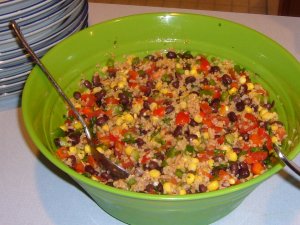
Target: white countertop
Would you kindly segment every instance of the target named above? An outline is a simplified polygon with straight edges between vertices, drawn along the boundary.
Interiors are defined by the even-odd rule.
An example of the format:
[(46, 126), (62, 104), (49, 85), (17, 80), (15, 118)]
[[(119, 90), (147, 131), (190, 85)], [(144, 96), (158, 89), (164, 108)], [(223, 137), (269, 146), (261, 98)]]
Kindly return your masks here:
[[(48, 162), (46, 158), (41, 155), (26, 133), (22, 119), (21, 109), (16, 107), (0, 111), (0, 139), (1, 150), (0, 161), (0, 191), (1, 195), (0, 208), (0, 225), (119, 225), (124, 224), (106, 213), (93, 202), (70, 178)], [(300, 225), (300, 179), (286, 167), (279, 174), (275, 175), (261, 185), (245, 199), (240, 206), (227, 216), (218, 221), (213, 225), (232, 225), (237, 224), (244, 225), (248, 224), (255, 225)], [(271, 16), (249, 14), (231, 13), (208, 11), (184, 10), (165, 8), (143, 7), (90, 3), (89, 20), (91, 25), (106, 20), (127, 15), (148, 12), (165, 12), (169, 11), (198, 13), (215, 16), (231, 20), (246, 25), (263, 33), (280, 43), (300, 61), (300, 18)], [(300, 156), (294, 161), (300, 165)]]

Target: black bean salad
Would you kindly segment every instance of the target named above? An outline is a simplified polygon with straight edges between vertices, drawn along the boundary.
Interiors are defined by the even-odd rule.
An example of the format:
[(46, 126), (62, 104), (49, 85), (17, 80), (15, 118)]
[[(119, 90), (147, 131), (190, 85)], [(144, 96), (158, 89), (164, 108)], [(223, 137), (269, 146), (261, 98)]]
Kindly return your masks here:
[(278, 115), (274, 110), (274, 102), (269, 99), (268, 92), (259, 84), (251, 81), (252, 73), (231, 61), (189, 52), (177, 52), (169, 50), (157, 52), (144, 57), (128, 56), (122, 61), (116, 61), (112, 58), (94, 74), (91, 80), (82, 80), (80, 90), (74, 92), (72, 101), (88, 123), (95, 137), (97, 150), (127, 170), (131, 175), (125, 179), (116, 179), (96, 162), (92, 155), (81, 124), (76, 120), (72, 109), (68, 111), (54, 141), (57, 147), (56, 155), (67, 165), (79, 173), (92, 179), (117, 188), (138, 192), (154, 194), (177, 194), (181, 195), (213, 191), (242, 183), (262, 174), (276, 162), (276, 156), (273, 149), (274, 144), (280, 146), (287, 135), (284, 126), (278, 119)]

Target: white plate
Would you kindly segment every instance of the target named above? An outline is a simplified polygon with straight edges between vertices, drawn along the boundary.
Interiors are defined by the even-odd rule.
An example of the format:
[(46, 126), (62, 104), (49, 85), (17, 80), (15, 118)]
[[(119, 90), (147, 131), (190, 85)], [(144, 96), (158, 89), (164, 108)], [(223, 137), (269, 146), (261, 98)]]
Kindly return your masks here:
[[(62, 0), (59, 4), (53, 5), (50, 7), (48, 7), (44, 10), (42, 10), (35, 14), (31, 15), (27, 18), (28, 17), (21, 17), (15, 21), (19, 24), (20, 28), (24, 34), (32, 32), (38, 29), (43, 26), (46, 26), (56, 20), (63, 15), (68, 7), (72, 7), (72, 3), (78, 1), (78, 0), (74, 1), (68, 0)], [(6, 25), (8, 30), (0, 31), (0, 41), (2, 41), (8, 39), (14, 38), (13, 30), (9, 29), (9, 24), (7, 21)], [(33, 18), (35, 19), (31, 19), (31, 17)]]
[[(74, 14), (74, 18), (70, 17), (70, 18), (75, 19), (69, 23), (69, 21), (67, 21), (61, 25), (64, 27), (63, 31), (62, 35), (59, 36), (54, 38), (49, 42), (47, 43), (48, 45), (39, 49), (34, 49), (36, 54), (40, 57), (50, 48), (55, 45), (63, 39), (70, 35), (70, 33), (74, 33), (74, 30), (77, 30), (80, 24), (88, 14), (88, 7), (87, 3), (86, 3), (79, 13), (78, 15)], [(23, 55), (18, 57), (6, 60), (0, 61), (0, 68), (10, 67), (13, 66), (27, 62), (28, 62), (32, 59), (28, 59), (27, 55), (23, 54)], [(55, 32), (56, 36), (59, 31)], [(65, 26), (64, 28), (66, 22), (66, 28)]]
[(35, 11), (34, 10), (38, 9), (50, 3), (51, 5), (57, 2), (58, 2), (58, 0), (52, 1), (54, 0), (40, 0), (32, 1), (26, 0), (21, 2), (25, 2), (27, 1), (27, 6), (22, 7), (18, 7), (18, 5), (6, 7), (0, 4), (0, 20), (6, 20), (10, 18), (12, 19), (20, 15), (27, 14), (28, 14)]
[[(50, 35), (56, 31), (56, 29), (60, 27), (65, 22), (64, 20), (72, 21), (79, 13), (81, 10), (85, 1), (81, 1), (75, 8), (68, 13), (66, 14), (58, 20), (50, 24), (49, 25), (30, 33), (24, 35), (30, 45), (35, 43), (40, 40)], [(18, 43), (17, 43), (15, 38), (13, 38), (8, 40), (2, 41), (0, 41), (0, 48), (2, 53), (5, 52), (20, 48)]]

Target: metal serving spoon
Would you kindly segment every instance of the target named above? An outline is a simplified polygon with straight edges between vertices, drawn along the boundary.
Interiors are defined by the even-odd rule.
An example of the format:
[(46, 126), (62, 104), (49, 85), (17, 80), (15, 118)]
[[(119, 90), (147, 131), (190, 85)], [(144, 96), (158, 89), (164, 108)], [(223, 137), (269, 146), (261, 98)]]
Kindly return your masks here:
[(103, 165), (114, 177), (119, 178), (126, 178), (129, 176), (128, 172), (121, 167), (115, 164), (107, 158), (106, 159), (105, 155), (97, 151), (95, 147), (91, 133), (85, 121), (73, 104), (70, 100), (66, 95), (59, 85), (55, 80), (47, 69), (34, 52), (29, 45), (25, 39), (17, 23), (13, 20), (12, 22), (11, 20), (11, 26), (13, 29), (18, 38), (22, 45), (26, 50), (32, 58), (34, 62), (38, 65), (47, 77), (56, 90), (74, 112), (77, 118), (83, 126), (84, 130), (90, 146), (91, 146), (92, 154), (96, 161)]
[(296, 165), (293, 161), (290, 160), (285, 156), (277, 145), (273, 145), (273, 147), (275, 151), (281, 160), (286, 165), (298, 175), (300, 176), (300, 167)]

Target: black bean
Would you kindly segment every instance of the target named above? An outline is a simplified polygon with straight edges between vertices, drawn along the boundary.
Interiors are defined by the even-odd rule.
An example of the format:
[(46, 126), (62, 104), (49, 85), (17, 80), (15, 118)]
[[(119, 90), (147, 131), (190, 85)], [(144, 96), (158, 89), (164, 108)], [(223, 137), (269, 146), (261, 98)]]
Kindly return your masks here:
[(118, 96), (120, 100), (120, 103), (124, 106), (128, 106), (130, 104), (130, 100), (128, 96), (124, 93), (119, 93)]
[(240, 102), (237, 102), (235, 106), (236, 106), (236, 110), (240, 112), (241, 112), (245, 109), (245, 105), (243, 101), (238, 101)]
[(251, 108), (255, 111), (253, 112), (257, 112), (259, 107), (257, 107), (259, 106), (255, 104), (251, 104)]
[(155, 193), (155, 188), (153, 184), (148, 184), (145, 188), (145, 192), (150, 193)]
[(140, 118), (141, 117), (145, 117), (148, 116), (147, 111), (150, 109), (142, 108), (139, 113)]
[(81, 97), (81, 93), (77, 91), (76, 90), (73, 94), (73, 97), (77, 100), (79, 100)]
[(238, 173), (239, 168), (238, 163), (235, 162), (233, 163), (229, 166), (229, 170), (230, 170), (232, 174), (237, 175)]
[(96, 173), (95, 169), (90, 165), (86, 165), (85, 168), (85, 172), (90, 173), (92, 175)]
[(111, 79), (112, 78), (116, 77), (116, 71), (114, 70), (108, 70), (108, 75)]
[(163, 161), (165, 159), (165, 155), (163, 153), (159, 152), (155, 153), (155, 158)]
[(178, 87), (179, 89), (179, 81), (177, 80), (173, 82), (172, 81), (172, 86), (177, 89)]
[(237, 115), (233, 112), (232, 111), (227, 114), (228, 119), (232, 122), (236, 122), (237, 120)]
[(177, 137), (182, 134), (182, 126), (177, 126), (173, 132), (173, 136), (176, 137)]
[(139, 134), (141, 135), (145, 135), (149, 132), (148, 131), (141, 128), (139, 128)]
[(151, 95), (151, 88), (146, 86), (145, 87), (143, 90), (145, 96), (148, 97)]
[(76, 164), (76, 157), (73, 155), (71, 155), (67, 158), (69, 159), (71, 163), (71, 167), (74, 168)]
[(200, 83), (204, 85), (209, 85), (209, 80), (206, 78), (204, 78)]
[(247, 98), (243, 100), (245, 104), (246, 105), (250, 105), (252, 102), (253, 101), (249, 98)]
[(218, 112), (219, 107), (220, 103), (220, 99), (219, 99), (216, 98), (212, 100), (210, 104), (213, 114), (214, 113)]
[(155, 56), (153, 55), (148, 55), (144, 57), (146, 59), (151, 61), (155, 61)]
[(198, 191), (201, 193), (203, 193), (207, 191), (207, 187), (203, 184), (200, 184), (198, 188)]
[(242, 96), (247, 93), (248, 89), (247, 85), (246, 84), (242, 84), (244, 85), (241, 85), (238, 91), (241, 96)]
[(248, 133), (245, 133), (241, 134), (241, 135), (244, 141), (247, 141), (245, 142), (249, 141), (249, 134)]
[[(105, 172), (102, 172), (100, 175), (101, 178), (107, 181), (108, 180), (112, 179), (112, 177), (109, 173)], [(108, 183), (107, 184), (108, 186)]]
[(219, 174), (220, 168), (214, 167), (211, 172), (211, 175), (214, 176), (218, 176)]
[(102, 90), (94, 94), (96, 98), (96, 100), (100, 101), (99, 100), (101, 101), (103, 98), (104, 96), (105, 98), (106, 92), (103, 88)]
[(146, 100), (143, 102), (143, 108), (146, 109), (150, 109), (150, 102)]
[(191, 64), (187, 63), (184, 64), (182, 69), (186, 70), (190, 70), (191, 68)]
[(193, 119), (191, 119), (189, 125), (193, 127), (194, 127), (199, 125), (199, 123), (198, 123)]
[(60, 138), (58, 137), (54, 139), (54, 143), (56, 147), (61, 147), (60, 140)]
[(174, 109), (175, 109), (173, 105), (168, 105), (165, 110), (165, 113), (168, 114), (174, 111)]
[(95, 121), (96, 125), (97, 125), (101, 126), (109, 120), (109, 118), (105, 113), (104, 115), (96, 119), (96, 123)]
[(239, 168), (247, 169), (248, 167), (247, 163), (243, 162), (241, 162), (237, 165), (239, 165)]
[(148, 163), (148, 169), (150, 170), (155, 169), (159, 169), (160, 168), (157, 162), (152, 160)]
[(247, 168), (242, 168), (238, 170), (238, 177), (241, 178), (245, 178), (249, 177), (250, 173), (249, 169)]
[(233, 147), (233, 151), (238, 154), (241, 153), (242, 150), (241, 149), (237, 147)]
[(181, 80), (182, 79), (182, 75), (180, 73), (176, 72), (175, 73), (175, 77), (177, 80)]
[(155, 190), (160, 193), (163, 193), (163, 186), (161, 182), (160, 181), (157, 185), (156, 187), (155, 185)]
[(77, 145), (80, 141), (80, 135), (81, 137), (80, 133), (74, 133), (76, 132), (69, 134), (68, 136), (72, 145)]
[(84, 80), (84, 82), (83, 83), (86, 88), (91, 89), (92, 89), (93, 85), (92, 84), (89, 80)]
[(142, 147), (145, 143), (145, 141), (141, 138), (137, 138), (135, 141), (138, 147)]
[(222, 77), (222, 82), (224, 86), (227, 86), (231, 84), (232, 83), (232, 79), (228, 74), (224, 74)]
[(101, 84), (99, 75), (94, 75), (92, 79), (92, 84), (95, 86), (93, 87), (97, 87), (101, 86)]
[(170, 59), (172, 59), (177, 58), (177, 54), (175, 52), (171, 51), (169, 51), (168, 53), (167, 51), (166, 57)]
[(181, 56), (181, 58), (186, 59), (192, 59), (193, 57), (193, 55), (189, 52), (184, 52)]
[(210, 71), (208, 72), (213, 73), (221, 72), (220, 71), (220, 67), (218, 66), (211, 66)]
[(155, 82), (153, 80), (149, 80), (146, 82), (146, 86), (152, 89), (155, 87)]
[(262, 106), (269, 110), (273, 108), (275, 103), (273, 100), (271, 103), (267, 103)]
[(197, 79), (193, 76), (188, 76), (187, 78), (186, 76), (185, 83), (185, 84), (194, 83), (196, 80)]

